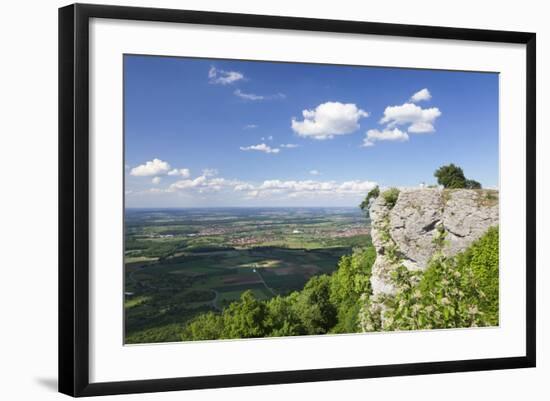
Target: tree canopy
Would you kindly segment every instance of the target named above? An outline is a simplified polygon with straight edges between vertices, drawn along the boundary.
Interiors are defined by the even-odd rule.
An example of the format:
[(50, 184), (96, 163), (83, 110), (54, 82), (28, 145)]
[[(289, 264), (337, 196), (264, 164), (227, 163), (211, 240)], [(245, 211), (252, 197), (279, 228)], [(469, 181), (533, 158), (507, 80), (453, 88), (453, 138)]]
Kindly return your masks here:
[(481, 184), (474, 180), (466, 178), (463, 171), (461, 167), (454, 165), (456, 164), (451, 163), (451, 164), (442, 166), (437, 169), (434, 173), (434, 175), (437, 179), (438, 184), (443, 185), (444, 188), (453, 189), (459, 189), (463, 188), (472, 189), (481, 189)]

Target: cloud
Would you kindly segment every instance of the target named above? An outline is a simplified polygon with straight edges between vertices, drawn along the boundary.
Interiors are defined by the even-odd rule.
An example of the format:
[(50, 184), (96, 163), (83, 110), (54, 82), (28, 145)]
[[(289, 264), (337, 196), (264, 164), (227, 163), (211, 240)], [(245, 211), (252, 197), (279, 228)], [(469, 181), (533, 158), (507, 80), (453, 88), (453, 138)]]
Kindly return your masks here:
[(161, 181), (161, 177), (156, 176), (156, 177), (153, 178), (152, 181), (153, 184), (158, 185)]
[(205, 168), (207, 169), (203, 169), (202, 172), (205, 177), (209, 177), (218, 175), (218, 170), (214, 168)]
[(172, 176), (180, 176), (186, 178), (190, 176), (190, 170), (186, 168), (181, 168), (183, 169), (173, 169), (168, 172), (167, 175)]
[(314, 175), (316, 176), (321, 174), (319, 170), (313, 169), (309, 171), (309, 174)]
[(251, 93), (247, 93), (243, 92), (239, 89), (236, 89), (233, 93), (235, 94), (234, 95), (243, 99), (252, 101), (273, 100), (282, 99), (286, 98), (286, 95), (279, 93), (272, 95), (259, 95)]
[(263, 100), (265, 99), (265, 97), (261, 95), (258, 95), (250, 93), (245, 93), (238, 89), (233, 92), (235, 96), (242, 98), (242, 99), (254, 101)]
[(392, 128), (398, 125), (408, 125), (408, 132), (413, 133), (426, 133), (435, 131), (434, 124), (435, 120), (442, 114), (437, 107), (427, 109), (423, 109), (419, 106), (412, 103), (406, 103), (399, 106), (387, 106), (384, 112), (384, 116), (380, 121), (381, 124), (387, 124), (387, 128)]
[(298, 181), (266, 180), (260, 185), (249, 191), (248, 195), (255, 198), (259, 197), (280, 196), (292, 198), (305, 197), (315, 197), (327, 195), (330, 196), (362, 196), (378, 185), (376, 182), (368, 181), (347, 181), (339, 183), (334, 181), (320, 181), (308, 180)]
[[(170, 185), (164, 192), (175, 192), (187, 190), (195, 190), (201, 193), (205, 192), (218, 191), (225, 189), (233, 189), (241, 185), (247, 185), (241, 181), (215, 177), (214, 177), (204, 174), (193, 179), (187, 179), (178, 181)], [(248, 189), (240, 189), (244, 191)]]
[(319, 140), (332, 139), (334, 136), (350, 134), (356, 131), (360, 128), (359, 119), (369, 115), (366, 111), (359, 109), (356, 105), (351, 103), (345, 104), (338, 102), (326, 102), (319, 105), (313, 110), (303, 110), (302, 113), (304, 120), (300, 122), (293, 117), (291, 125), (294, 132), (301, 136)]
[(274, 137), (270, 135), (271, 136), (266, 137), (268, 138), (264, 137), (261, 137), (261, 140), (264, 141), (267, 139), (267, 140), (272, 141), (274, 140)]
[(214, 84), (227, 85), (244, 79), (244, 75), (242, 73), (234, 71), (229, 71), (219, 70), (213, 66), (209, 70), (208, 75), (210, 84)]
[(143, 164), (138, 166), (131, 169), (130, 175), (135, 176), (152, 176), (161, 175), (166, 173), (170, 170), (170, 166), (168, 163), (157, 158), (154, 159)]
[(427, 88), (422, 89), (411, 96), (410, 101), (413, 102), (427, 101), (431, 99), (432, 96)]
[(410, 140), (408, 134), (402, 131), (397, 128), (392, 129), (394, 130), (386, 129), (382, 130), (382, 131), (375, 129), (368, 130), (363, 141), (362, 147), (369, 147), (374, 146), (375, 141), (396, 141), (401, 142)]
[(235, 184), (234, 190), (237, 191), (249, 191), (254, 189), (254, 187), (252, 184), (246, 183), (241, 183), (236, 185)]
[(280, 147), (283, 148), (297, 148), (301, 146), (297, 144), (288, 143), (290, 144), (281, 144)]
[(248, 124), (244, 126), (244, 129), (253, 129), (258, 128), (258, 125), (254, 124)]
[(181, 180), (174, 183), (169, 186), (168, 191), (182, 190), (184, 189), (195, 188), (204, 185), (208, 179), (204, 176), (199, 176), (198, 178), (192, 179)]
[[(324, 196), (328, 199), (341, 198), (349, 198), (355, 203), (378, 184), (372, 181), (362, 181), (358, 180), (341, 182), (331, 181), (301, 180), (283, 180), (275, 179), (267, 180), (257, 183), (219, 177), (206, 176), (204, 174), (194, 178), (188, 178), (177, 181), (165, 187), (154, 187), (142, 192), (159, 194), (168, 193), (183, 193), (187, 196), (193, 196), (198, 195), (203, 196), (216, 193), (224, 195), (216, 195), (229, 199), (233, 196), (238, 196), (241, 200), (262, 199), (268, 199), (278, 201), (284, 200), (305, 199), (315, 201)], [(160, 177), (154, 177), (152, 182), (156, 185), (160, 183)], [(316, 170), (311, 170), (311, 174), (321, 174)]]
[(269, 146), (264, 143), (260, 143), (262, 144), (248, 146), (244, 147), (240, 147), (240, 150), (245, 151), (260, 151), (266, 153), (273, 153), (275, 154), (280, 152), (280, 148), (273, 148)]

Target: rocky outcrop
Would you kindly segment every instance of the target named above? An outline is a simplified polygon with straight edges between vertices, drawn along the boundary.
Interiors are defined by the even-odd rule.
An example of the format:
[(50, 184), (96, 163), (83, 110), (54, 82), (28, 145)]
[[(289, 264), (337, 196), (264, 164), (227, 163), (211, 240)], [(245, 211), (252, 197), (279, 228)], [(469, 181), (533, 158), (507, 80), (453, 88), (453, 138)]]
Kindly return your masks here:
[[(372, 240), (377, 252), (377, 258), (372, 270), (371, 282), (374, 300), (383, 296), (391, 296), (395, 294), (396, 289), (392, 281), (392, 272), (400, 266), (404, 266), (409, 270), (424, 270), (435, 253), (440, 252), (446, 256), (452, 256), (465, 249), (474, 241), (481, 237), (489, 227), (497, 225), (499, 217), (498, 200), (498, 191), (490, 190), (473, 190), (459, 189), (455, 190), (429, 189), (406, 189), (400, 191), (395, 205), (388, 203), (382, 193), (369, 207)], [(381, 309), (383, 305), (373, 305)]]

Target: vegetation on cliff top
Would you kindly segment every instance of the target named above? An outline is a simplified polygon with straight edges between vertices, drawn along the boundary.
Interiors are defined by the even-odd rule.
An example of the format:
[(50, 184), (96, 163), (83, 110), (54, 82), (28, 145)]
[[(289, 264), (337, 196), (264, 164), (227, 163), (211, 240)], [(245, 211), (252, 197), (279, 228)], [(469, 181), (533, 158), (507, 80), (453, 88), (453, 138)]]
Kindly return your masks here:
[(467, 179), (464, 174), (462, 168), (455, 165), (452, 162), (451, 164), (442, 166), (434, 172), (434, 176), (437, 178), (438, 184), (443, 185), (444, 188), (455, 189), (465, 188), (468, 189), (480, 189), (482, 184), (472, 179)]

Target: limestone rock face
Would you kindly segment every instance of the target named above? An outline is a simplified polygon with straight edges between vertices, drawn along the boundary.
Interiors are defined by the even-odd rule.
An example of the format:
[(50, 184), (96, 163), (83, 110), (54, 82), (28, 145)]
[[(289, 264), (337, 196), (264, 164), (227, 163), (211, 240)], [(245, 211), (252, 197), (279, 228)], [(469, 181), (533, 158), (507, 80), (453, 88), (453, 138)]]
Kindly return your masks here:
[[(411, 270), (424, 270), (435, 252), (440, 251), (447, 256), (452, 256), (464, 250), (474, 241), (480, 238), (489, 227), (497, 225), (499, 220), (498, 191), (490, 190), (475, 190), (459, 189), (455, 190), (427, 189), (402, 189), (394, 206), (387, 205), (383, 196), (379, 196), (372, 204), (369, 210), (371, 221), (371, 233), (373, 244), (377, 252), (377, 258), (372, 270), (371, 283), (374, 295), (395, 295), (395, 288), (392, 283), (391, 274), (400, 264)], [(443, 245), (433, 240), (444, 234)]]

